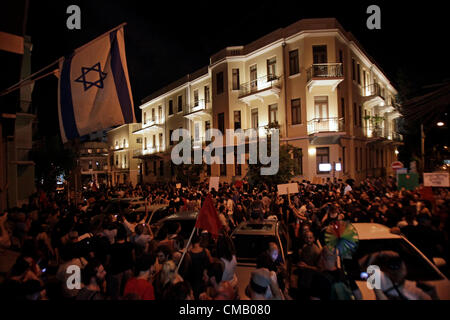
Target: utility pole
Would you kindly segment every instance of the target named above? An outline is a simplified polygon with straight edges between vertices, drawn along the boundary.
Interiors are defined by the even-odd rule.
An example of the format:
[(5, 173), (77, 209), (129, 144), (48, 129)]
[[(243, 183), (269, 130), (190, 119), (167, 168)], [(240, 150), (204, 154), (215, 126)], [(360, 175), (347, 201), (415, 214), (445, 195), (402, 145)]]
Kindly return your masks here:
[(422, 173), (425, 172), (425, 136), (423, 123), (422, 122), (420, 127), (421, 129), (421, 157), (422, 169)]

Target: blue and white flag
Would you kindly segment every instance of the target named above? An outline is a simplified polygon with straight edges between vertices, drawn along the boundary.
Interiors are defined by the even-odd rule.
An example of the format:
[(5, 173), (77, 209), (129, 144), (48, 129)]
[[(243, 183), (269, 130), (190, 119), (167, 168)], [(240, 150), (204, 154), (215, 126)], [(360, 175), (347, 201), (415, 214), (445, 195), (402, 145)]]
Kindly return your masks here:
[(108, 34), (97, 39), (66, 57), (61, 59), (58, 92), (58, 109), (61, 135), (63, 143), (69, 140), (97, 131), (103, 130), (113, 126), (135, 122), (134, 108), (126, 61), (123, 26), (119, 29), (112, 31)]

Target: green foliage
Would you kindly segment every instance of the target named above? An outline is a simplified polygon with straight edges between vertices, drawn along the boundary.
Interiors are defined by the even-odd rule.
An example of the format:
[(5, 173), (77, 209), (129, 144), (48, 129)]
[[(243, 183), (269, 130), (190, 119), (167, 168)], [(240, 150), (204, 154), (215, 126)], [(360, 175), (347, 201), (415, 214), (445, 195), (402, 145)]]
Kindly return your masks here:
[[(296, 149), (290, 145), (281, 145), (279, 151), (279, 170), (277, 174), (273, 175), (261, 175), (261, 168), (266, 166), (259, 163), (257, 164), (249, 164), (248, 167), (247, 177), (250, 185), (254, 186), (258, 185), (265, 184), (269, 186), (273, 186), (279, 184), (288, 183), (293, 176), (296, 169), (295, 160), (290, 157)], [(270, 149), (270, 144), (268, 144), (268, 148)]]

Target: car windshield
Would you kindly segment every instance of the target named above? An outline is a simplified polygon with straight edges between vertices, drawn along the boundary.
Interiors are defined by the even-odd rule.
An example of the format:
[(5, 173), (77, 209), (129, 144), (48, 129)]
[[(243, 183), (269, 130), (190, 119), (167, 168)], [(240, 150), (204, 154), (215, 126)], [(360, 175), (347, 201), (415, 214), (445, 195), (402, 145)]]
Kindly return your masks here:
[(239, 261), (247, 261), (256, 262), (257, 257), (267, 249), (269, 242), (274, 242), (279, 245), (276, 237), (272, 235), (247, 235), (237, 234), (232, 237), (236, 250), (236, 256)]
[(398, 238), (394, 239), (381, 239), (361, 240), (359, 243), (358, 248), (354, 255), (352, 260), (346, 260), (345, 264), (347, 271), (354, 280), (361, 280), (360, 277), (361, 272), (365, 272), (367, 270), (362, 270), (359, 266), (357, 262), (366, 255), (380, 251), (389, 250), (397, 252), (405, 262), (407, 269), (407, 279), (414, 281), (424, 281), (439, 280), (443, 279), (442, 277), (409, 243), (402, 238)]

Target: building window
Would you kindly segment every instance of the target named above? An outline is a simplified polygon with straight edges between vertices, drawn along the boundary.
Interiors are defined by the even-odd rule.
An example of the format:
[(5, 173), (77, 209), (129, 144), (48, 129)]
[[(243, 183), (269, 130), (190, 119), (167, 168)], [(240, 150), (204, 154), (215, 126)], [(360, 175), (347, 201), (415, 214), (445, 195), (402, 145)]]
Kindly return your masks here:
[(354, 125), (357, 126), (357, 107), (355, 102), (353, 105), (353, 111)]
[(127, 159), (125, 154), (123, 157), (123, 162), (125, 169), (127, 166)]
[(199, 104), (199, 94), (198, 90), (194, 90), (194, 107), (197, 107)]
[(200, 123), (198, 122), (197, 121), (194, 125), (194, 141), (199, 141), (200, 139)]
[(153, 161), (153, 173), (156, 177), (157, 173), (157, 165), (156, 161)]
[(259, 109), (255, 108), (251, 110), (251, 121), (252, 127), (253, 129), (257, 129), (259, 127), (258, 118), (258, 110)]
[(320, 45), (316, 46), (313, 46), (313, 64), (323, 64), (328, 62), (327, 55), (327, 46), (325, 45)]
[(156, 109), (152, 108), (152, 121), (155, 121), (155, 110)]
[(210, 101), (210, 91), (209, 86), (205, 86), (204, 89), (204, 95), (205, 103), (209, 103)]
[(182, 101), (182, 96), (180, 96), (182, 95), (178, 96), (178, 102), (177, 100), (178, 104), (178, 112), (181, 112), (183, 110)]
[(358, 117), (359, 125), (361, 128), (362, 124), (362, 107), (363, 106), (359, 105), (358, 112)]
[(232, 86), (233, 90), (239, 90), (240, 88), (239, 70), (240, 69), (232, 69)]
[(234, 129), (236, 130), (241, 129), (241, 111), (239, 110), (235, 110), (234, 113)]
[(147, 150), (147, 137), (144, 137), (144, 150)]
[(289, 52), (289, 69), (290, 75), (294, 75), (299, 73), (299, 60), (298, 49), (294, 50)]
[(152, 147), (155, 148), (156, 146), (156, 135), (153, 135), (153, 143)]
[(235, 176), (241, 176), (242, 174), (242, 165), (238, 163), (237, 154), (236, 149), (235, 151), (234, 157), (235, 169)]
[(210, 135), (211, 134), (207, 133), (210, 128), (211, 128), (211, 124), (210, 121), (205, 121), (205, 136), (206, 140), (210, 141)]
[(273, 105), (269, 105), (269, 124), (276, 123), (278, 123), (277, 113), (278, 109), (278, 105), (276, 104), (271, 104)]
[(361, 76), (360, 65), (358, 62), (357, 67), (357, 82), (360, 86), (361, 84)]
[(173, 113), (173, 100), (169, 100), (169, 115), (172, 115)]
[(127, 139), (123, 139), (123, 148), (126, 148), (127, 147), (126, 140)]
[(89, 160), (89, 169), (92, 169), (92, 162), (93, 161)]
[(322, 119), (328, 119), (329, 115), (328, 96), (315, 96), (314, 98), (315, 114), (315, 118)]
[(300, 124), (301, 122), (301, 100), (299, 99), (294, 99), (292, 100), (291, 101), (291, 105), (292, 121), (292, 125)]
[(160, 176), (164, 176), (164, 161), (161, 160), (160, 163)]
[(276, 77), (276, 57), (274, 57), (272, 58), (267, 60), (267, 81), (271, 81), (275, 79)]
[(143, 115), (143, 121), (144, 125), (145, 125), (147, 121), (146, 112), (144, 112)]
[(216, 76), (216, 93), (218, 94), (222, 94), (224, 91), (224, 81), (223, 72), (218, 72)]
[(119, 157), (117, 154), (116, 158), (116, 162), (115, 160), (116, 166), (117, 168), (119, 164)]
[(344, 98), (341, 98), (341, 117), (343, 118), (343, 122), (345, 125), (345, 102)]
[(329, 147), (323, 147), (321, 148), (316, 148), (316, 155), (317, 173), (320, 174), (329, 173), (329, 171), (320, 171), (319, 169), (319, 165), (322, 164), (328, 164), (330, 163), (329, 158)]
[(339, 59), (340, 63), (343, 63), (343, 54), (342, 50), (339, 50)]
[(173, 145), (172, 136), (172, 134), (174, 130), (169, 130), (169, 145)]
[(226, 176), (227, 174), (227, 164), (225, 163), (226, 164), (222, 164), (218, 165), (220, 166), (220, 175), (222, 176)]
[(293, 153), (293, 157), (295, 161), (294, 164), (294, 175), (303, 175), (303, 155), (301, 147), (296, 149), (294, 149)]
[(163, 120), (162, 110), (162, 106), (159, 106), (158, 109), (158, 114), (159, 122), (161, 123)]
[(219, 113), (218, 116), (218, 130), (223, 134), (224, 134), (225, 124), (224, 117), (224, 113)]
[(257, 67), (256, 65), (252, 65), (250, 68), (250, 87), (252, 91), (257, 90), (258, 85), (257, 84)]
[(142, 138), (137, 138), (136, 141), (137, 144), (141, 144), (142, 142)]
[(162, 150), (163, 146), (163, 135), (161, 132), (159, 135), (159, 146)]
[(356, 74), (355, 63), (356, 63), (354, 59), (352, 57), (352, 80), (355, 81), (356, 79)]

